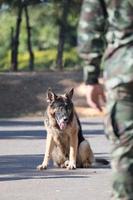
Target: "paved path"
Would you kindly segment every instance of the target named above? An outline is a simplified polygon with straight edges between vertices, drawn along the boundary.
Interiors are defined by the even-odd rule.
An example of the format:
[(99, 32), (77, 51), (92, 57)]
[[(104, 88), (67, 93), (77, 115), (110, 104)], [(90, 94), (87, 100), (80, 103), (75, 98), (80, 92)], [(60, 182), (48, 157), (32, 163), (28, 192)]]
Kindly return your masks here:
[[(41, 163), (45, 146), (46, 133), (44, 129), (42, 120), (24, 119), (8, 119), (4, 120), (0, 120), (0, 199), (3, 200), (49, 200), (95, 200), (109, 200), (110, 193), (111, 189), (111, 171), (110, 167), (103, 167), (99, 166), (88, 169), (78, 169), (71, 171), (64, 169), (59, 169), (55, 168), (51, 165), (47, 170), (40, 172), (36, 170), (36, 166)], [(83, 131), (86, 138), (90, 141), (91, 145), (96, 157), (103, 157), (109, 159), (109, 150), (110, 146), (104, 135), (102, 119), (97, 118), (91, 118), (87, 120), (81, 119), (82, 123)]]

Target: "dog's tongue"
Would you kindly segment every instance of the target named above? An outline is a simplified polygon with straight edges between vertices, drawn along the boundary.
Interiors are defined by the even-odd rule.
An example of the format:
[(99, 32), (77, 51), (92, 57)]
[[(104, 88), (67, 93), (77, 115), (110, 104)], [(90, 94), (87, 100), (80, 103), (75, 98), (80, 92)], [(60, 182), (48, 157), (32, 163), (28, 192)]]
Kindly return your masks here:
[(59, 124), (61, 130), (65, 129), (66, 127), (66, 123), (62, 122)]

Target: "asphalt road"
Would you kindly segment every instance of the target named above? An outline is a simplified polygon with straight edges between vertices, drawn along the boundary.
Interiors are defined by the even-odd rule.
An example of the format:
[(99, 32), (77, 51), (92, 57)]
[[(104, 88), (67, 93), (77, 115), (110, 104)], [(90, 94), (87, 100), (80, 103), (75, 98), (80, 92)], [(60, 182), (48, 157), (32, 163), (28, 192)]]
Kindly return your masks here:
[[(44, 130), (43, 123), (42, 119), (35, 120), (35, 119), (4, 119), (0, 121), (0, 200), (28, 200), (36, 200), (83, 200), (109, 200), (110, 195), (111, 191), (111, 170), (109, 166), (102, 166), (98, 165), (94, 167), (87, 169), (82, 169), (70, 170), (55, 168), (51, 164), (47, 170), (41, 172), (36, 170), (36, 166), (41, 163), (45, 147), (46, 137), (46, 131)], [(87, 119), (81, 119), (84, 136), (88, 139), (91, 145), (96, 157), (100, 157), (110, 159), (109, 157), (110, 146), (108, 141), (106, 140), (103, 129), (103, 123), (102, 119), (96, 118)]]

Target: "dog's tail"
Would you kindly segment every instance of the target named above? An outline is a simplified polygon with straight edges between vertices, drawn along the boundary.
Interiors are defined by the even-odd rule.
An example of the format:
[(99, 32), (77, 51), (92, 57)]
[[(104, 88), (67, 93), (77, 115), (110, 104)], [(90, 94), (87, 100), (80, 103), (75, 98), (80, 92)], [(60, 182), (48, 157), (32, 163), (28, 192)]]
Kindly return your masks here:
[(105, 165), (109, 165), (111, 163), (109, 161), (103, 158), (95, 158), (95, 162), (98, 164)]

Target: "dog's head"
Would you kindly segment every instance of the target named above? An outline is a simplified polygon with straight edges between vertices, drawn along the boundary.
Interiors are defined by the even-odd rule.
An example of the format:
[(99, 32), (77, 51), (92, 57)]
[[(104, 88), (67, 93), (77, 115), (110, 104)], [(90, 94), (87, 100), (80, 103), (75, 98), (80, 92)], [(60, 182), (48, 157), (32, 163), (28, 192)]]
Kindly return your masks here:
[(47, 93), (47, 101), (49, 104), (50, 109), (51, 113), (51, 114), (54, 118), (56, 121), (58, 125), (61, 130), (65, 129), (70, 122), (72, 118), (73, 114), (73, 107), (72, 98), (74, 90), (75, 89), (72, 89), (68, 92), (63, 95), (56, 95), (50, 88)]

